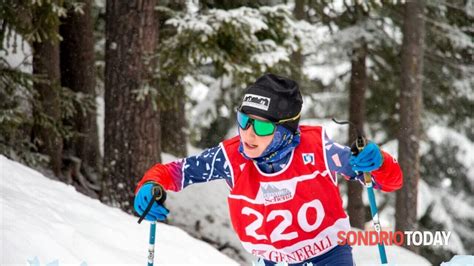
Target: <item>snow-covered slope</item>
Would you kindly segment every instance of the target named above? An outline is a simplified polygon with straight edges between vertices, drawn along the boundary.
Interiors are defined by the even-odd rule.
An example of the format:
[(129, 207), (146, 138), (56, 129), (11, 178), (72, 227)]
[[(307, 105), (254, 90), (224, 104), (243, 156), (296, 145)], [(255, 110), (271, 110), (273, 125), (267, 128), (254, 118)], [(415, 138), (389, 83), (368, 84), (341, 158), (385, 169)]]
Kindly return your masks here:
[[(146, 265), (147, 258), (149, 225), (145, 222), (138, 226), (136, 218), (117, 209), (106, 206), (75, 191), (73, 187), (47, 178), (35, 171), (0, 155), (0, 231), (0, 265), (39, 265), (45, 265), (57, 260), (60, 265)], [(202, 264), (237, 265), (237, 263), (216, 250), (206, 243), (197, 240), (191, 237), (181, 229), (163, 224), (157, 224), (155, 262), (161, 264)]]

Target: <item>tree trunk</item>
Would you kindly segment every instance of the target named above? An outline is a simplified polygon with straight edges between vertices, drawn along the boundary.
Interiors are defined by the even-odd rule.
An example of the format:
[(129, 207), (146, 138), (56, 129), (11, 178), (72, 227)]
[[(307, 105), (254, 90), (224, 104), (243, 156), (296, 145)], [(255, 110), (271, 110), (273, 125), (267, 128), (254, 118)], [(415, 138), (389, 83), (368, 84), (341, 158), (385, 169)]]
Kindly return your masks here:
[[(150, 56), (156, 47), (157, 31), (154, 8), (157, 1), (151, 0), (135, 1), (108, 0), (106, 4), (106, 41), (105, 94), (105, 128), (103, 192), (102, 197), (103, 201), (131, 212), (133, 207), (133, 201), (135, 185), (145, 171), (155, 163), (160, 161), (160, 124), (159, 111), (154, 107), (152, 93), (139, 93), (146, 92), (150, 87), (151, 71), (155, 69), (155, 60), (150, 60)], [(141, 98), (137, 96), (145, 95)]]
[[(60, 96), (60, 78), (59, 55), (59, 43), (49, 40), (45, 40), (42, 42), (33, 42), (33, 74), (42, 77), (44, 81), (34, 83), (34, 88), (37, 93), (37, 97), (34, 110), (35, 124), (32, 130), (32, 142), (37, 144), (39, 152), (47, 154), (50, 158), (50, 164), (52, 170), (56, 176), (61, 176), (62, 156), (62, 146), (63, 148), (62, 138), (57, 130), (59, 126), (57, 123), (61, 123)], [(47, 116), (49, 121), (49, 126), (44, 124), (44, 115)], [(56, 27), (56, 32), (59, 30)]]
[[(91, 0), (83, 0), (83, 14), (73, 12), (69, 12), (67, 18), (65, 18), (60, 28), (63, 39), (61, 43), (61, 81), (63, 86), (69, 88), (75, 92), (81, 92), (92, 97), (95, 101), (96, 94), (95, 87), (94, 42), (93, 35), (93, 23), (91, 14), (92, 8)], [(70, 147), (75, 155), (82, 160), (82, 166), (92, 167), (95, 171), (100, 173), (101, 165), (101, 158), (100, 154), (96, 106), (87, 113), (78, 113), (71, 123), (73, 127), (80, 135), (70, 143), (64, 144)]]
[[(173, 74), (163, 81), (163, 86), (167, 86), (167, 89), (161, 87), (161, 91), (167, 91), (169, 98), (169, 102), (164, 104), (164, 108), (160, 110), (161, 126), (161, 139), (162, 151), (178, 157), (183, 157), (187, 156), (187, 136), (186, 132), (187, 124), (185, 112), (185, 103), (186, 96), (184, 86), (180, 81), (180, 74)], [(159, 40), (168, 38), (171, 35), (176, 34), (176, 30), (169, 25), (165, 24), (166, 20), (170, 17), (164, 16), (159, 16)], [(177, 11), (186, 9), (186, 5), (185, 1), (182, 0), (178, 1), (172, 1), (168, 3), (167, 7)]]
[[(366, 61), (367, 49), (366, 42), (362, 40), (360, 46), (353, 49), (353, 54), (351, 60), (350, 96), (349, 103), (349, 120), (353, 122), (359, 131), (363, 133), (363, 127), (366, 118), (365, 111), (365, 93), (367, 86)], [(348, 182), (348, 203), (347, 208), (350, 220), (351, 226), (363, 229), (366, 217), (366, 211), (362, 199), (363, 186), (358, 182)], [(358, 137), (354, 134), (357, 132), (355, 127), (350, 124), (349, 135), (349, 144)]]
[(185, 91), (183, 85), (179, 82), (174, 82), (175, 93), (172, 97), (172, 102), (166, 103), (167, 107), (160, 112), (161, 118), (161, 129), (162, 135), (161, 139), (163, 152), (166, 152), (178, 157), (185, 157), (187, 154), (187, 141), (186, 128), (187, 124), (185, 114)]
[[(302, 83), (302, 70), (304, 61), (303, 57), (302, 52), (303, 51), (299, 50), (292, 53), (291, 57), (291, 61), (293, 65), (294, 69), (294, 73), (293, 77), (300, 85), (301, 87)], [(304, 9), (305, 5), (305, 0), (296, 0), (295, 2), (295, 6), (293, 12), (294, 17), (298, 20), (304, 20), (305, 18), (305, 13)]]
[[(420, 165), (419, 146), (419, 142), (421, 131), (422, 93), (423, 51), (425, 24), (423, 16), (424, 12), (424, 1), (408, 1), (405, 5), (403, 32), (403, 41), (401, 55), (402, 65), (400, 103), (400, 129), (398, 138), (399, 146), (399, 162), (404, 174), (404, 184), (403, 188), (397, 191), (396, 208), (396, 230), (405, 231), (417, 230), (417, 221), (416, 214), (418, 182), (420, 176), (419, 169)], [(413, 246), (406, 246), (417, 253), (419, 250)]]

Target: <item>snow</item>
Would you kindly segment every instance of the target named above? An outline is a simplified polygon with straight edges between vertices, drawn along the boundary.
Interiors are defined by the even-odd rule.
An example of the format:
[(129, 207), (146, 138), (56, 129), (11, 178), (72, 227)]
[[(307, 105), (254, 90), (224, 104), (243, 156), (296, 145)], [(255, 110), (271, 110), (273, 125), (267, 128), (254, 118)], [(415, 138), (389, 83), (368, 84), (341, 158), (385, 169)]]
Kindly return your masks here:
[(330, 83), (341, 75), (351, 70), (351, 66), (349, 62), (344, 62), (337, 65), (331, 65), (327, 64), (321, 65), (314, 65), (304, 68), (304, 73), (308, 78), (313, 79), (318, 79), (322, 81), (323, 85), (328, 86)]
[(200, 102), (206, 99), (209, 92), (210, 88), (194, 78), (193, 76), (189, 75), (188, 75), (184, 77), (184, 84), (185, 82), (187, 88), (189, 88), (187, 94), (188, 97), (193, 100)]
[[(75, 191), (73, 187), (47, 178), (39, 173), (0, 155), (0, 188), (1, 218), (0, 265), (24, 265), (29, 261), (38, 261), (43, 265), (57, 260), (62, 265), (79, 265), (83, 263), (90, 265), (145, 265), (148, 253), (148, 241), (149, 227), (147, 222), (137, 225), (137, 218), (118, 209), (105, 206), (97, 200), (91, 199)], [(208, 244), (192, 238), (179, 228), (160, 223), (157, 226), (155, 262), (163, 265), (180, 263), (185, 264), (202, 264), (237, 265), (237, 263), (216, 250)]]
[(457, 131), (449, 128), (438, 125), (435, 125), (430, 127), (427, 131), (427, 135), (437, 144), (441, 144), (443, 142), (450, 142), (455, 145), (460, 149), (456, 155), (458, 161), (463, 163), (466, 168), (468, 169), (467, 176), (471, 182), (474, 182), (474, 143), (465, 136)]
[(289, 55), (287, 50), (282, 47), (278, 47), (274, 42), (269, 40), (269, 42), (265, 42), (265, 41), (260, 44), (262, 47), (267, 46), (274, 48), (269, 50), (268, 52), (264, 52), (252, 55), (251, 60), (261, 65), (261, 71), (265, 70), (265, 66), (269, 68), (274, 66), (275, 65), (280, 62), (287, 61), (289, 61)]
[(470, 266), (474, 265), (474, 256), (464, 255), (455, 255), (450, 261), (441, 263), (441, 266), (458, 266), (465, 265)]
[(3, 45), (6, 49), (0, 51), (0, 57), (6, 60), (7, 64), (13, 69), (17, 69), (23, 72), (28, 73), (32, 73), (32, 50), (29, 44), (23, 40), (22, 36), (15, 31), (10, 29), (5, 30), (13, 35), (8, 38), (3, 38)]
[[(422, 257), (417, 255), (406, 249), (396, 246), (385, 246), (387, 257), (388, 265), (415, 265), (419, 266), (426, 265), (431, 265), (428, 260)], [(352, 251), (356, 265), (380, 265), (380, 259), (377, 246), (354, 246)]]
[(384, 23), (383, 24), (383, 29), (385, 33), (399, 45), (401, 45), (402, 44), (403, 34), (400, 28), (396, 26), (392, 19), (390, 18), (383, 18)]
[(466, 12), (470, 17), (474, 17), (474, 1), (472, 0), (470, 0), (466, 2), (465, 8)]
[(474, 101), (474, 95), (472, 92), (472, 87), (474, 84), (474, 78), (471, 74), (470, 76), (469, 73), (474, 73), (474, 67), (469, 67), (471, 68), (465, 67), (467, 68), (461, 68), (466, 74), (467, 78), (456, 80), (454, 81), (452, 85), (455, 90), (460, 97), (464, 97), (471, 102)]
[(209, 76), (202, 75), (197, 78), (189, 75), (184, 78), (187, 93), (192, 100), (196, 101), (196, 105), (188, 104), (186, 107), (188, 113), (186, 117), (189, 117), (190, 129), (200, 125), (204, 125), (207, 126), (211, 124), (213, 118), (217, 116), (217, 112), (215, 104), (213, 104), (219, 97), (221, 93), (220, 87), (226, 87), (229, 83), (229, 79), (224, 77), (224, 78), (215, 79)]
[(418, 185), (417, 204), (418, 202), (417, 211), (417, 218), (418, 220), (425, 215), (428, 210), (429, 206), (433, 204), (434, 200), (434, 196), (431, 192), (431, 190), (429, 186), (425, 181), (421, 180), (420, 179)]
[(427, 21), (435, 26), (434, 31), (439, 34), (443, 34), (449, 39), (451, 43), (455, 48), (466, 49), (474, 49), (474, 43), (471, 36), (459, 28), (455, 25), (451, 25), (447, 23), (427, 18), (426, 19)]
[(94, 2), (93, 2), (95, 6), (99, 8), (104, 9), (106, 8), (106, 5), (105, 0), (94, 0)]
[(174, 18), (170, 19), (165, 23), (172, 25), (177, 28), (179, 34), (183, 31), (190, 30), (199, 32), (203, 34), (207, 37), (211, 36), (217, 33), (222, 26), (226, 23), (233, 23), (237, 25), (239, 24), (249, 29), (251, 33), (254, 33), (268, 28), (264, 18), (256, 9), (244, 7), (228, 10), (210, 9), (208, 15), (199, 15), (195, 13), (188, 13), (182, 18)]
[(103, 97), (98, 96), (95, 100), (96, 101), (97, 111), (97, 115), (96, 120), (98, 128), (99, 142), (99, 147), (101, 156), (103, 157), (104, 153), (104, 132), (105, 112), (105, 102)]

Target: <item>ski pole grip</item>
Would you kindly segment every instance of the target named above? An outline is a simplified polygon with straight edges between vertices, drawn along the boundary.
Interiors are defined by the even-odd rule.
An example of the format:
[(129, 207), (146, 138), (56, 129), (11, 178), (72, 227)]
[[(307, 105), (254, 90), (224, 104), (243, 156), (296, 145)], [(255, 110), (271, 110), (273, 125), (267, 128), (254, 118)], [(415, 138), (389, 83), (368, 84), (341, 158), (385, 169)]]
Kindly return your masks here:
[(358, 136), (356, 140), (356, 146), (359, 152), (361, 152), (365, 147), (367, 143), (365, 138), (362, 136)]
[(153, 204), (156, 202), (159, 204), (163, 204), (166, 199), (166, 193), (162, 186), (158, 184), (157, 184), (153, 186), (152, 191), (152, 195), (153, 197), (148, 204), (145, 210), (140, 217), (138, 221), (139, 225), (140, 224), (151, 209)]
[(154, 200), (159, 204), (163, 204), (165, 202), (166, 198), (166, 193), (164, 189), (161, 185), (157, 184), (152, 188), (152, 192)]
[[(358, 136), (358, 137), (356, 140), (356, 146), (359, 152), (361, 152), (365, 147), (367, 143), (366, 139), (362, 136)], [(371, 184), (372, 182), (372, 178), (370, 173), (368, 172), (364, 172), (364, 180), (366, 185)]]

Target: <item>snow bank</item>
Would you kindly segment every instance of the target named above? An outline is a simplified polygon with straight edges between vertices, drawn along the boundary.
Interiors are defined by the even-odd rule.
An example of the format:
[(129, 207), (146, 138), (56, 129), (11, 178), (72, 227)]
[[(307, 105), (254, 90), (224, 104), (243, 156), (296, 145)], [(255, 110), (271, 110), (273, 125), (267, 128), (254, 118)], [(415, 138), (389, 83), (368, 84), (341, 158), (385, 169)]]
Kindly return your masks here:
[(448, 262), (444, 262), (440, 265), (443, 266), (461, 266), (466, 265), (471, 266), (469, 265), (474, 265), (474, 256), (462, 255), (456, 255)]
[[(137, 225), (137, 218), (118, 209), (109, 207), (79, 193), (71, 186), (49, 179), (35, 171), (0, 155), (0, 207), (1, 218), (0, 265), (27, 265), (39, 261), (41, 266), (56, 261), (61, 265), (146, 265), (148, 252), (148, 223)], [(155, 262), (161, 264), (202, 264), (237, 265), (237, 263), (219, 252), (208, 244), (192, 238), (181, 229), (163, 224), (157, 224)]]
[[(388, 265), (394, 266), (395, 265), (415, 265), (419, 266), (430, 265), (432, 264), (426, 259), (404, 248), (396, 246), (386, 246), (385, 248), (386, 250)], [(381, 265), (380, 260), (378, 248), (377, 246), (353, 246), (353, 255), (354, 261), (356, 265)]]

